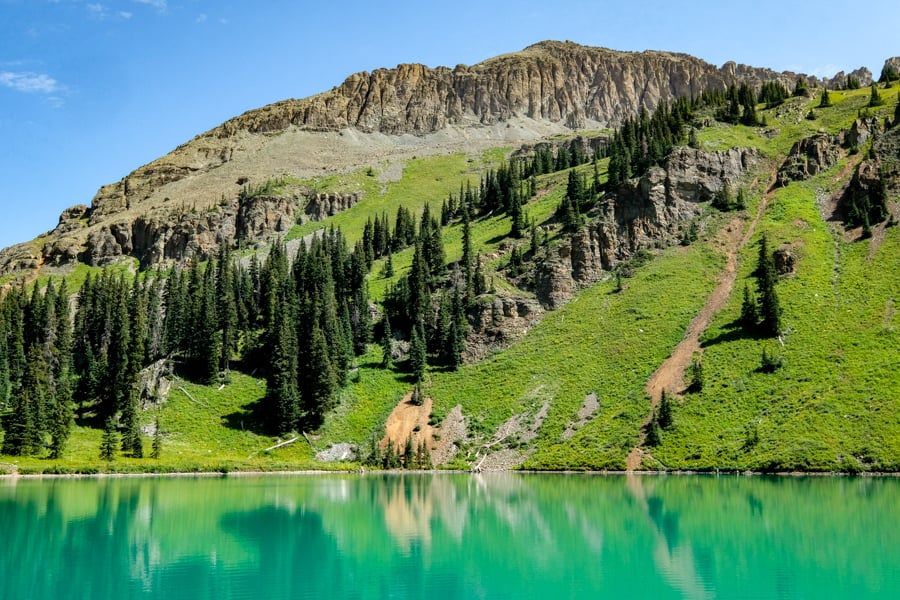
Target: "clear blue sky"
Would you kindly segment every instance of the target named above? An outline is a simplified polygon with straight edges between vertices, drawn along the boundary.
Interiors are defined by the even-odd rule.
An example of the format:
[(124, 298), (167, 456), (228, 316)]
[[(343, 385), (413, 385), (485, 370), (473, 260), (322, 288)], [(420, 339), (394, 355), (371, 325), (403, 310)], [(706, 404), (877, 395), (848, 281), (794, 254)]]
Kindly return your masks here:
[(97, 190), (238, 113), (286, 98), (308, 96), (334, 87), (351, 73), (410, 62), (438, 65), (472, 64), (549, 38), (623, 50), (658, 49), (690, 53), (717, 65), (729, 61), (827, 76), (866, 65), (877, 77), (885, 58), (900, 54), (900, 4), (897, 0), (839, 1), (758, 0), (751, 2), (676, 1), (456, 0), (449, 2), (234, 0), (0, 0), (0, 247), (27, 240), (54, 227), (61, 209), (80, 203), (88, 204)]

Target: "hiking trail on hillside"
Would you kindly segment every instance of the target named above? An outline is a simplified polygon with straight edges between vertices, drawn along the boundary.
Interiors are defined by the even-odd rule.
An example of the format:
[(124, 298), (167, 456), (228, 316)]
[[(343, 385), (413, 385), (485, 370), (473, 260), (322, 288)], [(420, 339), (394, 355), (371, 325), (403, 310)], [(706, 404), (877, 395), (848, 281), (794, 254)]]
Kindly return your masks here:
[(724, 306), (733, 290), (737, 275), (739, 251), (751, 240), (759, 221), (775, 191), (777, 170), (772, 169), (765, 194), (761, 199), (755, 216), (742, 236), (741, 231), (742, 219), (736, 216), (720, 231), (719, 237), (726, 253), (726, 264), (718, 279), (718, 283), (708, 298), (703, 308), (692, 320), (688, 326), (684, 337), (671, 354), (650, 377), (645, 388), (651, 399), (649, 412), (642, 424), (638, 442), (626, 458), (626, 472), (638, 470), (645, 455), (644, 446), (646, 435), (646, 429), (658, 404), (663, 390), (672, 395), (680, 395), (685, 387), (684, 374), (695, 354), (702, 353), (700, 337), (710, 324), (713, 318)]

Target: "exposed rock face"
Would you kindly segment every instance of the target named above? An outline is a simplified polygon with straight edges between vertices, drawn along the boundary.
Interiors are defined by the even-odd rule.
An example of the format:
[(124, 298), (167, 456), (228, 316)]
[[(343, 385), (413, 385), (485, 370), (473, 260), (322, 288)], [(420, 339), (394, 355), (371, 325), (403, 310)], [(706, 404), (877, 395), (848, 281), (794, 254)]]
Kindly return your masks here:
[(758, 87), (762, 82), (777, 80), (792, 88), (798, 75), (728, 63), (719, 68), (685, 54), (649, 51), (636, 53), (581, 46), (570, 42), (542, 42), (515, 54), (503, 55), (473, 66), (440, 67), (433, 69), (417, 64), (405, 64), (398, 67), (354, 74), (333, 90), (304, 100), (289, 100), (246, 113), (213, 130), (210, 134), (226, 138), (243, 129), (255, 133), (281, 131), (291, 125), (316, 130), (337, 130), (348, 128), (392, 134), (433, 132), (452, 124), (463, 122), (494, 123), (515, 115), (536, 119), (564, 122), (576, 129), (590, 121), (612, 127), (641, 108), (653, 109), (660, 101), (700, 92), (708, 87), (724, 87), (736, 80)]
[(824, 133), (820, 133), (800, 140), (794, 144), (786, 160), (779, 170), (777, 177), (779, 185), (785, 186), (791, 181), (800, 181), (816, 175), (834, 165), (840, 157), (840, 149), (836, 138)]
[(882, 74), (886, 73), (889, 70), (893, 70), (894, 73), (900, 74), (900, 57), (891, 57), (886, 59), (882, 69)]
[(733, 149), (722, 152), (707, 152), (681, 146), (673, 150), (661, 166), (652, 168), (639, 180), (621, 189), (601, 205), (599, 219), (572, 235), (569, 241), (539, 263), (535, 275), (535, 291), (542, 304), (549, 309), (557, 308), (573, 296), (578, 287), (602, 279), (622, 261), (627, 260), (641, 249), (669, 245), (678, 241), (687, 223), (699, 213), (698, 203), (708, 201), (726, 184), (735, 189), (741, 176), (759, 160), (756, 151), (747, 149)]
[(312, 221), (318, 221), (335, 215), (350, 208), (360, 200), (361, 196), (359, 192), (350, 194), (317, 194), (309, 199), (305, 208), (305, 213)]
[[(269, 239), (274, 235), (284, 235), (298, 222), (305, 219), (316, 221), (333, 215), (354, 205), (362, 197), (360, 192), (349, 194), (318, 194), (310, 196), (298, 195), (287, 197), (263, 195), (243, 199), (223, 200), (216, 205), (201, 211), (181, 205), (169, 204), (130, 219), (105, 220), (89, 230), (83, 243), (67, 235), (52, 235), (43, 247), (41, 255), (51, 266), (62, 266), (78, 260), (93, 266), (109, 265), (126, 256), (138, 259), (144, 268), (194, 257), (205, 261), (215, 256), (223, 244), (233, 246), (239, 243), (255, 243)], [(86, 207), (75, 207), (63, 213), (60, 222), (66, 232), (84, 228), (84, 220), (90, 212)], [(27, 266), (41, 258), (36, 256), (23, 263)]]
[[(878, 218), (886, 218), (893, 214), (896, 220), (896, 203), (888, 200), (895, 199), (900, 188), (900, 127), (900, 123), (896, 123), (889, 129), (882, 131), (877, 121), (874, 122), (871, 153), (859, 163), (846, 188), (838, 192), (839, 218), (848, 218), (853, 205), (860, 207), (878, 205), (882, 206), (886, 211), (874, 211), (869, 215), (872, 220), (876, 218), (878, 212), (883, 212)], [(870, 224), (875, 224), (874, 220)]]
[(466, 350), (463, 357), (466, 362), (476, 362), (482, 360), (492, 351), (505, 348), (524, 336), (541, 318), (544, 312), (539, 302), (530, 298), (490, 297), (488, 301), (479, 303), (469, 313), (470, 330), (467, 336)]
[[(491, 141), (506, 139), (506, 129), (493, 126), (516, 119), (528, 126), (518, 139), (540, 139), (544, 134), (569, 128), (614, 126), (643, 108), (652, 109), (661, 101), (740, 81), (756, 87), (769, 80), (792, 87), (798, 75), (727, 63), (720, 68), (688, 55), (663, 52), (622, 52), (558, 42), (542, 42), (517, 53), (500, 56), (472, 66), (430, 68), (413, 64), (352, 75), (332, 90), (303, 100), (287, 100), (245, 113), (188, 142), (163, 157), (134, 171), (118, 182), (101, 187), (88, 210), (78, 207), (65, 212), (58, 227), (44, 242), (42, 256), (0, 255), (2, 273), (29, 269), (33, 258), (39, 263), (65, 265), (82, 256), (94, 264), (103, 264), (123, 255), (137, 256), (145, 266), (194, 254), (207, 255), (218, 242), (245, 234), (265, 235), (304, 215), (316, 220), (358, 201), (358, 197), (322, 198), (291, 214), (287, 207), (268, 209), (261, 228), (245, 227), (246, 220), (228, 224), (228, 208), (212, 216), (221, 199), (235, 196), (235, 181), (259, 183), (277, 173), (305, 177), (316, 173), (361, 167), (410, 148), (409, 156), (437, 147), (469, 150), (478, 134)], [(176, 207), (189, 207), (192, 216), (175, 218)], [(450, 130), (443, 138), (425, 138)], [(308, 151), (304, 144), (315, 144), (315, 151)]]
[(841, 71), (836, 74), (830, 79), (826, 80), (826, 85), (831, 89), (838, 90), (846, 88), (849, 80), (853, 78), (858, 82), (861, 87), (869, 86), (873, 80), (871, 71), (864, 66), (847, 74)]
[(883, 130), (877, 118), (870, 118), (868, 119), (856, 119), (851, 127), (850, 131), (842, 132), (840, 139), (841, 145), (848, 148), (853, 146), (860, 147), (864, 144), (874, 135), (878, 134)]

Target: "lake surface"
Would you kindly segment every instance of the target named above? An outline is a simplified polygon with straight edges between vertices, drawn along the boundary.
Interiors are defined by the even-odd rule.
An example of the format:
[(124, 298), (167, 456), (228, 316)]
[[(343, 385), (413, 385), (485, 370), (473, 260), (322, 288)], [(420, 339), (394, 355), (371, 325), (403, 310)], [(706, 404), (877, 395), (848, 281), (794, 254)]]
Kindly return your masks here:
[(248, 598), (259, 599), (303, 598), (554, 599), (561, 598), (900, 598), (900, 478), (539, 475), (514, 474), (352, 475), (246, 476), (218, 478), (0, 479), (0, 599)]

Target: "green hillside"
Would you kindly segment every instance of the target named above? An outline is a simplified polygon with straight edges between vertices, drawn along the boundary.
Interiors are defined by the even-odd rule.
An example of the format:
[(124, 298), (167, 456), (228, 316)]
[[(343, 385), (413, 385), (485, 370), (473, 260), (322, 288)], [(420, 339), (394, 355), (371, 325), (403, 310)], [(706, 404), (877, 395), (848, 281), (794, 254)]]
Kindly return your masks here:
[[(841, 156), (835, 165), (809, 179), (770, 187), (794, 142), (818, 132), (837, 134), (864, 113), (881, 120), (894, 117), (900, 87), (878, 90), (886, 104), (869, 109), (870, 89), (830, 91), (831, 107), (819, 108), (820, 98), (794, 97), (773, 108), (756, 107), (763, 125), (730, 124), (708, 117), (693, 140), (701, 149), (756, 148), (762, 160), (745, 181), (746, 208), (726, 213), (704, 203), (695, 242), (655, 250), (623, 276), (613, 275), (582, 290), (562, 308), (547, 312), (521, 339), (455, 371), (432, 358), (420, 385), (422, 394), (433, 402), (431, 422), (439, 426), (460, 405), (468, 433), (448, 467), (477, 467), (486, 455), (502, 450), (518, 457), (516, 465), (529, 469), (624, 470), (635, 446), (641, 446), (638, 468), (651, 470), (900, 471), (900, 360), (896, 308), (900, 287), (900, 230), (891, 219), (872, 225), (869, 238), (831, 218), (829, 198), (850, 180), (857, 164), (871, 152), (872, 141)], [(90, 409), (79, 413), (62, 458), (50, 459), (45, 448), (26, 456), (0, 455), (0, 471), (45, 472), (357, 469), (374, 439), (382, 439), (390, 413), (417, 384), (404, 361), (383, 369), (377, 322), (367, 351), (353, 358), (346, 380), (316, 431), (277, 434), (262, 421), (259, 408), (266, 397), (266, 379), (238, 355), (228, 377), (203, 386), (187, 376), (175, 380), (164, 405), (140, 410), (141, 426), (160, 424), (161, 434), (143, 433), (144, 458), (99, 459), (102, 427)], [(387, 213), (392, 221), (401, 205), (419, 218), (425, 205), (439, 217), (442, 204), (468, 182), (476, 186), (489, 169), (498, 169), (515, 149), (499, 148), (479, 156), (456, 154), (411, 160), (397, 181), (379, 181), (378, 168), (308, 183), (324, 191), (365, 190), (367, 199), (325, 221), (296, 226), (287, 239), (301, 238), (323, 228), (339, 227), (350, 248), (362, 241), (367, 222)], [(669, 387), (673, 422), (660, 430), (658, 444), (646, 441), (643, 431), (657, 401), (646, 390), (648, 381), (675, 349), (725, 273), (731, 251), (736, 252), (736, 277), (732, 292), (700, 337), (702, 382), (695, 391)], [(481, 259), (488, 292), (477, 301), (488, 302), (495, 296), (534, 298), (526, 277), (510, 277), (511, 247), (524, 253), (526, 274), (541, 257), (530, 256), (530, 233), (511, 241), (509, 214), (498, 211), (471, 219), (472, 248)], [(744, 286), (754, 289), (759, 239), (764, 235), (770, 249), (788, 248), (795, 260), (793, 271), (778, 278), (776, 287), (782, 311), (780, 336), (765, 336), (740, 325)], [(523, 205), (526, 221), (544, 234), (541, 253), (557, 247), (568, 238), (555, 213), (566, 196), (567, 168), (535, 177), (536, 194)], [(411, 270), (415, 248), (408, 246), (390, 255), (393, 275), (385, 276), (387, 257), (375, 257), (366, 279), (369, 298), (379, 305)], [(448, 265), (463, 257), (463, 222), (455, 219), (440, 229)], [(358, 461), (319, 462), (314, 452), (342, 442), (358, 446)], [(81, 286), (89, 269), (81, 266), (71, 277), (70, 290)], [(595, 162), (601, 184), (607, 180), (608, 157)], [(596, 171), (589, 161), (575, 169), (588, 181)], [(590, 396), (599, 406), (583, 418), (578, 414)], [(12, 395), (6, 405), (6, 431), (13, 411)], [(890, 196), (887, 206), (897, 214), (897, 196)], [(748, 235), (746, 243), (729, 246), (739, 235)], [(763, 353), (778, 364), (763, 368)], [(149, 457), (154, 441), (160, 457)], [(517, 418), (519, 428), (502, 427)]]

